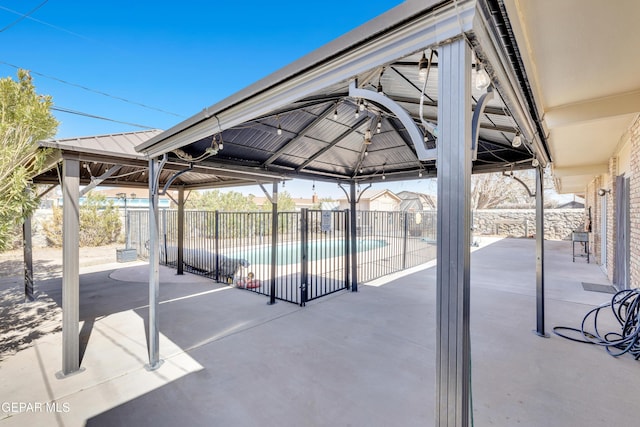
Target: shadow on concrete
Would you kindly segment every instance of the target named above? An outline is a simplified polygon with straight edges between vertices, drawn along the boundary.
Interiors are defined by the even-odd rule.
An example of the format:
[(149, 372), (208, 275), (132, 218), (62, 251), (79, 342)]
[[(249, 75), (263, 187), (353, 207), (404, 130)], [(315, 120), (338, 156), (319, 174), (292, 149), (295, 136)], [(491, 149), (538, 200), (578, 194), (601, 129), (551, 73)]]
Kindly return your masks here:
[[(9, 281), (12, 283), (22, 283), (24, 275), (24, 262), (21, 260), (12, 260), (14, 259), (0, 261), (0, 277), (3, 277), (3, 281)], [(34, 280), (45, 280), (60, 276), (62, 269), (60, 264), (54, 260), (33, 260), (33, 268)]]
[(38, 293), (35, 300), (30, 302), (25, 302), (25, 296), (23, 286), (0, 286), (0, 360), (31, 345), (37, 339), (47, 334), (60, 331), (61, 311), (56, 302), (43, 293)]
[[(232, 290), (207, 294), (167, 302), (160, 307), (160, 330), (205, 368), (88, 419), (87, 426), (122, 424), (284, 426), (319, 425), (415, 426), (432, 424), (434, 415), (436, 278), (434, 267), (375, 288), (363, 286), (358, 293), (341, 292), (305, 307), (274, 313), (273, 307), (293, 307), (283, 303), (267, 308), (262, 297)], [(637, 362), (627, 358), (613, 359), (598, 347), (579, 345), (552, 335), (548, 340), (533, 334), (535, 323), (535, 252), (533, 242), (507, 240), (472, 254), (471, 332), (473, 368), (474, 418), (480, 425), (565, 425), (598, 426), (607, 421), (619, 425), (635, 420), (632, 411), (621, 410), (633, 405), (640, 388), (638, 383), (621, 391), (615, 384), (627, 383), (637, 369)], [(607, 282), (594, 266), (572, 264), (564, 245), (549, 245), (547, 321), (550, 326), (580, 321), (584, 312), (601, 298), (584, 292), (579, 284), (583, 279)], [(138, 315), (146, 316), (145, 310), (137, 310)]]

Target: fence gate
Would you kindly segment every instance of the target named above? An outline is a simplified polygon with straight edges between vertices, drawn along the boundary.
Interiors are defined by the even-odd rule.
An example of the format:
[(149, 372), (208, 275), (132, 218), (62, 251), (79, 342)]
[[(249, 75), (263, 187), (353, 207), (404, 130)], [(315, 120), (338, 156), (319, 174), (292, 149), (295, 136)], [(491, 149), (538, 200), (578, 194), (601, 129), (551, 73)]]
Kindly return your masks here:
[(349, 288), (349, 247), (348, 218), (347, 211), (324, 211), (303, 209), (301, 213), (301, 237), (300, 241), (301, 249), (301, 283), (300, 290), (301, 294), (300, 303), (302, 305), (311, 300), (345, 289)]

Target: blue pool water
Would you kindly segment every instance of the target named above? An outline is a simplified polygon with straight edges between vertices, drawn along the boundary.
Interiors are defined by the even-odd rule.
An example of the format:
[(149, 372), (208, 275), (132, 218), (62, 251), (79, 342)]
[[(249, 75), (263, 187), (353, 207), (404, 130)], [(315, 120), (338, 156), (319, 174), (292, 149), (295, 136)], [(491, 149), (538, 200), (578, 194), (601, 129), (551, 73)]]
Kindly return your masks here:
[[(343, 256), (345, 252), (345, 243), (341, 240), (311, 241), (308, 246), (308, 257), (310, 261), (316, 261), (328, 258)], [(299, 263), (301, 255), (301, 246), (299, 242), (278, 245), (277, 250), (277, 265), (283, 265)], [(252, 248), (245, 250), (234, 251), (232, 256), (246, 259), (251, 264), (269, 264), (271, 260), (271, 247), (262, 247), (258, 248)], [(384, 240), (357, 240), (357, 251), (362, 252), (387, 246), (387, 242)]]

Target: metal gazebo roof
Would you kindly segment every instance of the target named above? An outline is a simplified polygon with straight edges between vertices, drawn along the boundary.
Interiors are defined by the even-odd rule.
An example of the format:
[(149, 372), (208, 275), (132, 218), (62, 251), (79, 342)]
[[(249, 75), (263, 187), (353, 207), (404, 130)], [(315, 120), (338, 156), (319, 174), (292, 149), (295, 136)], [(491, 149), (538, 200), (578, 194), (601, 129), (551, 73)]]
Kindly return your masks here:
[[(135, 146), (162, 132), (161, 130), (144, 131), (61, 139), (40, 141), (40, 147), (56, 149), (51, 164), (55, 165), (66, 156), (76, 157), (83, 163), (80, 172), (80, 184), (87, 186), (106, 185), (122, 187), (148, 187), (148, 161), (145, 156), (135, 151)], [(189, 189), (248, 185), (272, 181), (260, 176), (244, 174), (231, 170), (213, 170), (202, 165), (187, 167), (181, 162), (168, 162), (160, 175), (160, 185), (165, 186), (177, 172), (185, 170), (171, 182)], [(59, 184), (59, 171), (54, 167), (34, 178), (34, 183), (49, 184)]]
[[(436, 174), (435, 158), (420, 161), (419, 151), (402, 122), (382, 104), (351, 94), (350, 85), (376, 94), (380, 88), (384, 96), (404, 109), (421, 130), (424, 137), (424, 149), (434, 148), (437, 143), (438, 71), (437, 45), (425, 36), (434, 25), (443, 35), (448, 31), (455, 33), (472, 9), (446, 2), (406, 2), (240, 92), (212, 106), (138, 146), (138, 150), (150, 156), (167, 153), (171, 160), (207, 157), (197, 163), (211, 167), (232, 166), (237, 170), (287, 177), (342, 181), (406, 180)], [(498, 67), (488, 64), (487, 70), (493, 78), (498, 95), (486, 104), (479, 120), (479, 143), (473, 172), (529, 168), (535, 156), (543, 165), (549, 160), (544, 140), (522, 125), (527, 121), (511, 108), (516, 104), (503, 98), (508, 88)], [(478, 72), (473, 72), (471, 104), (475, 109), (484, 90), (475, 89)], [(419, 64), (423, 55), (431, 60), (426, 83), (419, 76)], [(515, 134), (523, 134), (525, 143), (518, 147), (511, 146)], [(224, 146), (217, 154), (206, 157), (206, 150), (220, 143)], [(475, 44), (474, 35), (469, 35), (469, 43)]]

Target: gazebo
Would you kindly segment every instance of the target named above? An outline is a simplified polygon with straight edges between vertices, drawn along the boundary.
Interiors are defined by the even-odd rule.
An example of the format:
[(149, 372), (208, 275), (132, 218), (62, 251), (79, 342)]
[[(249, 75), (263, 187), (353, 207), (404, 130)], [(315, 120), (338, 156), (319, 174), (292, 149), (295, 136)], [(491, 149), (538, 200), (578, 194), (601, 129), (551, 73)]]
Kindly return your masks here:
[[(349, 187), (351, 222), (354, 226), (358, 184), (425, 177), (438, 177), (437, 321), (437, 391), (436, 416), (438, 425), (469, 425), (470, 348), (469, 344), (470, 222), (469, 194), (471, 173), (536, 169), (537, 230), (543, 230), (543, 173), (551, 158), (545, 132), (503, 2), (497, 1), (456, 0), (452, 1), (427, 0), (406, 2), (241, 91), (165, 131), (98, 139), (96, 151), (70, 140), (46, 143), (61, 150), (61, 178), (64, 190), (63, 374), (78, 371), (78, 188), (117, 175), (126, 176), (121, 184), (135, 186), (148, 185), (150, 201), (149, 369), (160, 368), (158, 316), (158, 195), (172, 186), (182, 189), (258, 183), (272, 183), (270, 198), (276, 212), (278, 184), (283, 179), (298, 178), (328, 181)], [(536, 232), (537, 286), (536, 334), (545, 337), (544, 304), (543, 234)], [(143, 137), (133, 150), (118, 149), (117, 141)], [(40, 177), (41, 183), (57, 179), (57, 169)], [(352, 290), (358, 290), (357, 269), (351, 272)]]

